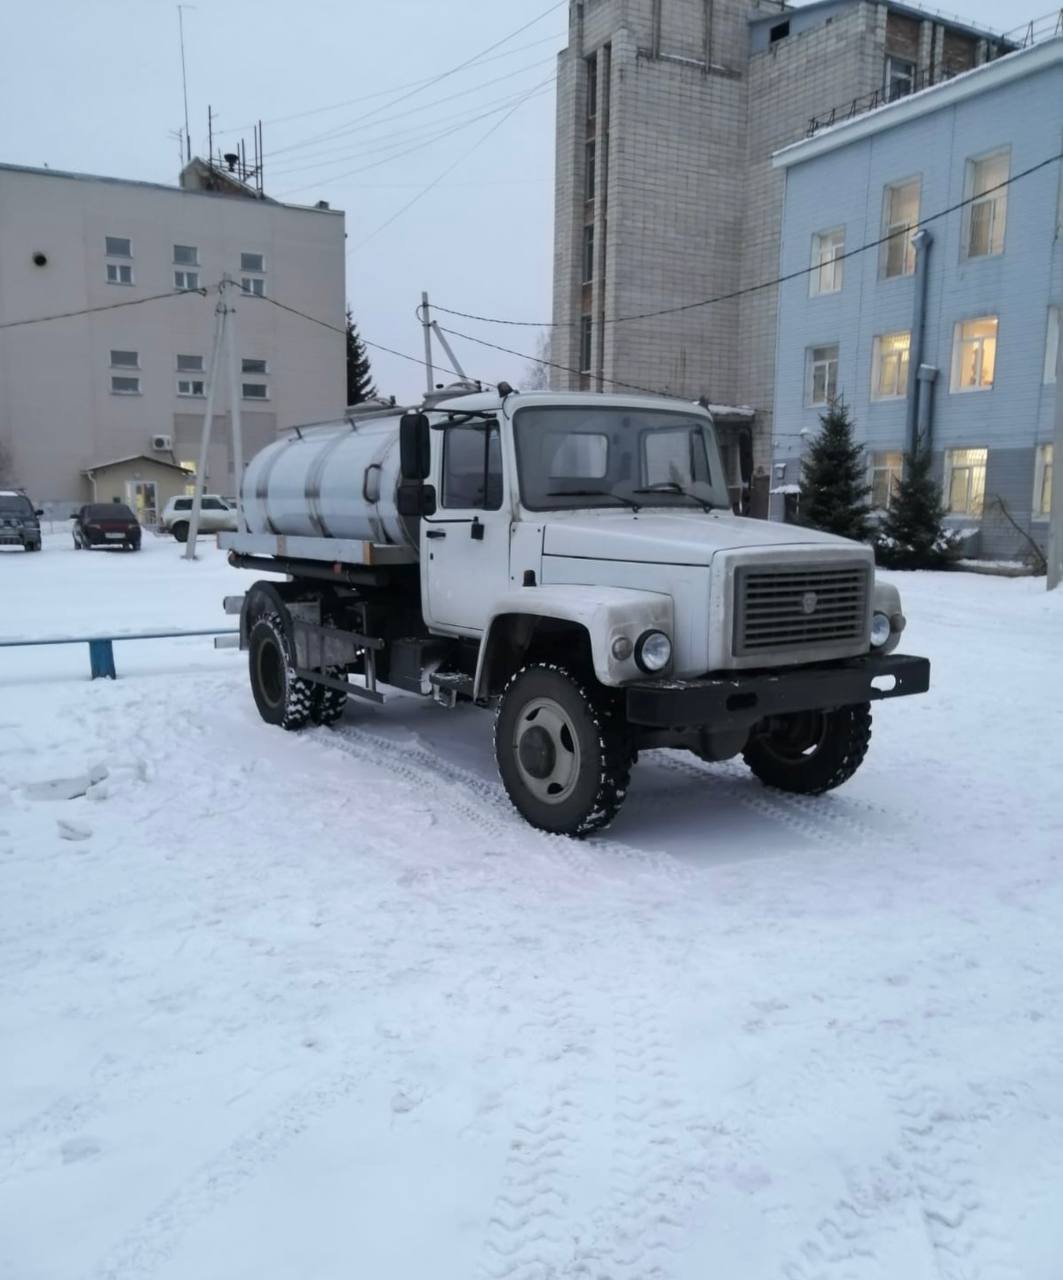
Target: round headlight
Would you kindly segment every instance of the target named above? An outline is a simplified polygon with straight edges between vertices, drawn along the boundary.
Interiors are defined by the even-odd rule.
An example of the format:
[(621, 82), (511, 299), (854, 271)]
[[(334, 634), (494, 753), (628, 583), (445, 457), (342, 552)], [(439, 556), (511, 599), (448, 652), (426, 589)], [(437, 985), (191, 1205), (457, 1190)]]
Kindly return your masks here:
[(873, 614), (870, 637), (872, 647), (879, 648), (886, 644), (890, 637), (891, 631), (890, 619), (885, 614), (877, 612)]
[(644, 671), (652, 673), (661, 672), (670, 662), (672, 646), (669, 638), (662, 631), (650, 630), (640, 636), (635, 647), (635, 659), (638, 666)]

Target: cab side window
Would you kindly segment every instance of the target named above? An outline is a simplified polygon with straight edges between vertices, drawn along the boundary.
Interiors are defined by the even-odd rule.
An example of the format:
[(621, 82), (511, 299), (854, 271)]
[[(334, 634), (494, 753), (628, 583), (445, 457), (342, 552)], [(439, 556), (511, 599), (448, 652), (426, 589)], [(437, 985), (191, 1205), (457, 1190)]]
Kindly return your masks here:
[(468, 509), (499, 510), (502, 504), (502, 460), (498, 427), (492, 424), (451, 426), (445, 429), (442, 507), (448, 509)]

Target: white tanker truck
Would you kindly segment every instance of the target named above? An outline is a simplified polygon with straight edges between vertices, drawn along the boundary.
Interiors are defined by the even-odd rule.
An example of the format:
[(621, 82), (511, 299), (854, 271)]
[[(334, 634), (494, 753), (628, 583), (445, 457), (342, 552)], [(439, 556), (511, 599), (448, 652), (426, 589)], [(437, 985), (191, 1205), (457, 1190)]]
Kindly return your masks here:
[(766, 785), (804, 794), (823, 793), (848, 779), (863, 761), (870, 740), (870, 701), (928, 690), (929, 661), (894, 653), (905, 623), (897, 589), (875, 581), (871, 548), (816, 531), (735, 516), (731, 509), (711, 416), (705, 408), (676, 400), (581, 393), (516, 393), (503, 383), (495, 393), (459, 387), (431, 395), (416, 409), (375, 408), (330, 424), (299, 428), (262, 450), (247, 466), (241, 494), (247, 530), (219, 537), (236, 567), (288, 574), (287, 581), (262, 580), (224, 605), (239, 618), (253, 695), (263, 719), (287, 729), (337, 721), (349, 696), (382, 703), (381, 685), (433, 699), (448, 708), (463, 700), (495, 709), (495, 750), (502, 781), (515, 806), (532, 826), (580, 837), (606, 826), (621, 806), (638, 753), (659, 747), (686, 748), (709, 762), (740, 755)]

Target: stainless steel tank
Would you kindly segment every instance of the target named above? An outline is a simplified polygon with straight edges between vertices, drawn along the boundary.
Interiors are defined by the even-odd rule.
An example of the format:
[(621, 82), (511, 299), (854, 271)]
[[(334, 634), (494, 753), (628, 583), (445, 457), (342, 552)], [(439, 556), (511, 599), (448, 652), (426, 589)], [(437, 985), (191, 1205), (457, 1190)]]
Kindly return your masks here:
[(309, 429), (275, 441), (254, 456), (246, 468), (242, 488), (242, 500), (248, 528), (253, 533), (269, 533), (296, 536), (329, 537), (416, 546), (415, 534), (396, 509), (396, 490), (399, 480), (399, 413), (382, 417), (342, 422)]

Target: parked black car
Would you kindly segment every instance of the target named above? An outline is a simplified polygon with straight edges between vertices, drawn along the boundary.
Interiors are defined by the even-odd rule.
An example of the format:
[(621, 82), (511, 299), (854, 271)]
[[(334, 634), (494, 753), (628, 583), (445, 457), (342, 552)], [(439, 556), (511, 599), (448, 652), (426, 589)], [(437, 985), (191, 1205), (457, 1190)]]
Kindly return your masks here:
[(73, 538), (75, 549), (90, 549), (96, 547), (120, 547), (131, 550), (139, 550), (141, 543), (141, 527), (136, 517), (127, 505), (117, 503), (103, 504), (88, 504), (79, 509), (74, 521)]
[(16, 491), (0, 490), (0, 545), (20, 545), (27, 551), (40, 551), (42, 546), (39, 519), (42, 512), (34, 507), (26, 495)]

